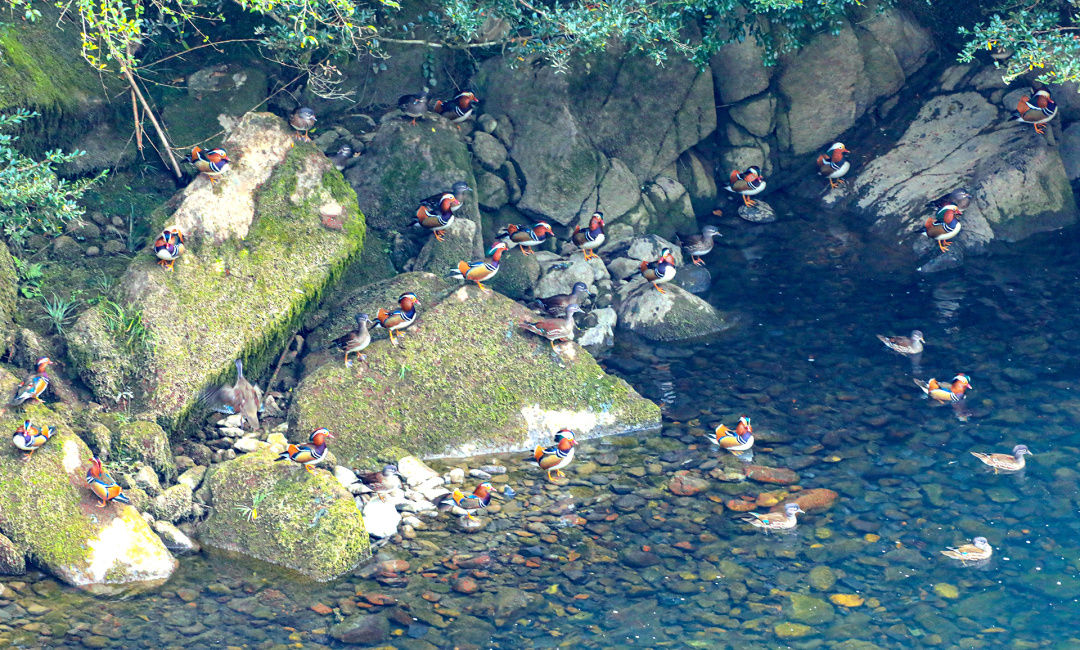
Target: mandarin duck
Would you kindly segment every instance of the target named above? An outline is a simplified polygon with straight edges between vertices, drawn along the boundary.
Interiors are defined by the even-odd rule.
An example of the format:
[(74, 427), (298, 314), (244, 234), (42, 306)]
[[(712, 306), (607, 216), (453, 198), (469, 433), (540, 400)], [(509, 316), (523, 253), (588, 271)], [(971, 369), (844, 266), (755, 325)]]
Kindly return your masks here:
[(993, 469), (995, 474), (1002, 472), (1018, 472), (1026, 467), (1025, 455), (1033, 455), (1026, 445), (1021, 444), (1014, 447), (1011, 454), (993, 453), (985, 453), (971, 452), (971, 454), (985, 464)]
[(454, 489), (449, 498), (441, 502), (442, 509), (450, 508), (456, 505), (466, 511), (466, 516), (470, 519), (476, 519), (472, 515), (470, 511), (480, 510), (489, 507), (491, 496), (492, 484), (488, 482), (482, 482), (474, 491), (471, 495), (467, 495), (457, 488)]
[(46, 370), (54, 363), (47, 357), (42, 357), (37, 360), (35, 372), (28, 375), (18, 386), (9, 404), (15, 406), (22, 404), (28, 400), (32, 400), (37, 403), (41, 403), (40, 395), (49, 387), (50, 379)]
[(235, 364), (237, 376), (235, 383), (231, 386), (222, 386), (209, 389), (201, 394), (199, 398), (200, 402), (217, 412), (230, 415), (240, 413), (243, 417), (242, 424), (251, 424), (253, 431), (259, 428), (259, 418), (262, 402), (260, 389), (252, 384), (244, 377), (242, 359), (236, 359)]
[(312, 466), (319, 463), (324, 457), (326, 452), (328, 439), (333, 437), (326, 428), (318, 428), (310, 434), (308, 443), (299, 445), (290, 444), (285, 451), (279, 454), (275, 462), (289, 460), (303, 466), (307, 472), (313, 473)]
[(531, 248), (545, 242), (549, 236), (554, 234), (547, 222), (540, 221), (530, 227), (514, 224), (510, 224), (495, 235), (496, 239), (507, 243), (508, 249), (518, 247), (524, 255), (532, 255)]
[(399, 333), (414, 324), (417, 319), (418, 314), (416, 309), (421, 303), (413, 292), (405, 292), (398, 297), (399, 309), (390, 312), (383, 308), (379, 309), (376, 314), (374, 327), (380, 327), (386, 329), (393, 345), (399, 345), (396, 340)]
[(576, 226), (571, 236), (571, 242), (583, 251), (586, 260), (598, 257), (593, 251), (598, 248), (604, 243), (605, 237), (604, 228), (605, 224), (602, 212), (597, 211), (591, 216), (587, 230), (582, 230), (580, 225)]
[(935, 379), (931, 379), (927, 382), (923, 382), (917, 379), (914, 379), (915, 384), (926, 394), (931, 398), (941, 403), (954, 403), (959, 402), (965, 398), (966, 391), (972, 388), (970, 381), (970, 377), (964, 374), (959, 374), (953, 378), (951, 383), (948, 387), (944, 387)]
[(748, 451), (753, 447), (755, 441), (753, 434), (753, 430), (750, 422), (750, 418), (743, 416), (739, 420), (734, 431), (727, 428), (724, 424), (720, 424), (715, 431), (715, 437), (713, 443), (733, 453)]
[(946, 253), (953, 239), (961, 232), (962, 225), (958, 218), (963, 211), (954, 204), (948, 204), (938, 209), (935, 216), (927, 219), (924, 226), (927, 237), (937, 242), (941, 251)]
[(532, 307), (555, 317), (560, 317), (565, 316), (566, 309), (571, 305), (576, 305), (580, 307), (582, 301), (588, 294), (588, 286), (583, 282), (576, 282), (573, 286), (570, 294), (559, 294), (544, 298), (535, 299), (530, 305)]
[(450, 191), (440, 193), (426, 198), (421, 201), (416, 213), (416, 221), (412, 226), (430, 230), (440, 242), (444, 240), (443, 231), (451, 225), (457, 211), (463, 206), (463, 193), (472, 189), (463, 181), (459, 181), (454, 183)]
[(520, 324), (521, 328), (548, 339), (554, 350), (556, 341), (568, 342), (573, 340), (575, 323), (573, 315), (581, 310), (580, 305), (572, 304), (565, 308), (565, 317), (561, 319), (554, 318), (531, 322), (527, 321)]
[(766, 187), (766, 181), (762, 175), (759, 167), (755, 166), (751, 166), (743, 172), (736, 170), (732, 171), (729, 178), (729, 184), (724, 187), (727, 191), (739, 194), (742, 196), (744, 203), (748, 206), (752, 206), (755, 202), (749, 198), (762, 192)]
[(427, 112), (429, 92), (426, 86), (420, 94), (409, 94), (399, 97), (398, 102), (398, 108), (404, 113), (407, 118), (411, 118), (411, 124), (416, 126), (416, 121)]
[(653, 262), (643, 261), (641, 263), (638, 272), (643, 277), (657, 290), (662, 293), (666, 293), (659, 285), (673, 280), (676, 274), (675, 260), (669, 248), (663, 248), (659, 259)]
[(15, 446), (21, 450), (27, 452), (23, 459), (28, 460), (36, 450), (44, 445), (52, 436), (57, 431), (45, 425), (40, 428), (33, 426), (30, 420), (25, 420), (21, 426), (17, 428), (13, 437), (12, 441)]
[(570, 429), (562, 429), (554, 435), (555, 445), (545, 448), (541, 445), (536, 446), (532, 457), (541, 469), (546, 470), (549, 481), (553, 481), (552, 470), (559, 477), (566, 476), (561, 470), (566, 467), (573, 461), (576, 445), (575, 434)]
[(1051, 98), (1050, 93), (1044, 89), (1034, 93), (1034, 97), (1024, 96), (1020, 98), (1016, 109), (1011, 116), (1011, 120), (1022, 123), (1032, 124), (1037, 133), (1041, 134), (1045, 132), (1042, 126), (1050, 121), (1055, 117), (1057, 110), (1057, 105)]
[(701, 258), (711, 252), (714, 247), (714, 238), (721, 236), (717, 228), (712, 225), (706, 225), (703, 229), (701, 233), (683, 237), (676, 234), (676, 243), (680, 244), (684, 251), (690, 254), (695, 265), (704, 266), (705, 264)]
[(851, 153), (842, 142), (835, 142), (823, 154), (819, 155), (816, 161), (819, 175), (824, 176), (829, 182), (831, 188), (835, 188), (844, 182), (842, 177), (846, 175), (850, 168), (850, 162), (844, 159), (844, 155)]
[(156, 256), (159, 259), (158, 264), (162, 266), (171, 272), (175, 261), (184, 251), (185, 249), (182, 231), (176, 226), (169, 226), (164, 229), (154, 242), (153, 249)]
[(359, 313), (354, 316), (357, 328), (335, 339), (331, 343), (337, 346), (345, 355), (345, 367), (351, 367), (352, 363), (349, 359), (350, 354), (355, 353), (361, 362), (366, 362), (366, 355), (362, 352), (371, 343), (371, 335), (368, 328), (372, 320), (367, 313)]
[(309, 143), (311, 140), (307, 133), (315, 126), (317, 119), (314, 110), (309, 107), (303, 106), (297, 108), (291, 112), (288, 120), (290, 125), (296, 132), (296, 138)]
[(888, 337), (880, 334), (876, 335), (879, 340), (888, 348), (900, 354), (907, 356), (915, 356), (921, 354), (924, 349), (924, 336), (922, 332), (918, 330), (912, 330), (910, 337), (900, 336), (892, 336)]
[(385, 465), (382, 470), (375, 472), (356, 472), (358, 480), (352, 485), (358, 485), (363, 486), (363, 490), (377, 493), (402, 488), (402, 482), (395, 465)]
[(768, 513), (762, 514), (750, 512), (740, 520), (744, 522), (766, 531), (773, 530), (787, 530), (794, 529), (797, 525), (796, 513), (805, 513), (797, 503), (792, 502), (785, 504), (782, 517), (780, 513)]
[(354, 151), (348, 143), (342, 144), (334, 154), (327, 156), (337, 170), (343, 171), (352, 159)]
[(936, 210), (949, 205), (954, 205), (961, 211), (966, 210), (972, 201), (973, 197), (965, 188), (958, 188), (938, 198), (927, 203), (927, 207)]
[(128, 497), (124, 495), (122, 489), (103, 467), (102, 462), (99, 458), (94, 457), (86, 475), (86, 481), (89, 488), (101, 501), (98, 507), (103, 508), (110, 501), (116, 501), (126, 504), (131, 503)]
[(508, 249), (508, 245), (503, 241), (496, 241), (486, 254), (492, 259), (471, 262), (459, 261), (457, 269), (450, 272), (446, 277), (475, 282), (482, 291), (489, 292), (491, 291), (482, 285), (482, 281), (488, 281), (498, 273), (502, 253)]
[(196, 168), (200, 172), (208, 177), (212, 184), (225, 173), (230, 162), (227, 156), (226, 150), (222, 148), (217, 148), (205, 150), (195, 145), (190, 156), (190, 161)]
[(969, 563), (979, 563), (987, 561), (992, 555), (993, 550), (986, 538), (981, 536), (974, 538), (970, 544), (965, 544), (958, 547), (951, 547), (941, 551), (941, 554), (951, 559), (959, 560), (965, 566)]
[(447, 101), (437, 100), (433, 107), (433, 112), (437, 113), (450, 120), (452, 123), (459, 124), (469, 118), (472, 114), (476, 105), (480, 103), (480, 99), (472, 92), (466, 91), (458, 94), (451, 100)]

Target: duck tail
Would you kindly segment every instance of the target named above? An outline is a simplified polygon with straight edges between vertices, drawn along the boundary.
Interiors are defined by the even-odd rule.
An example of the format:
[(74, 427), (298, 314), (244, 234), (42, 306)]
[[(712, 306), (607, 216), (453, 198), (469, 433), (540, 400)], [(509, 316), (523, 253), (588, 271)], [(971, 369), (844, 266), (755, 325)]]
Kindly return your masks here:
[(115, 497), (111, 500), (130, 505), (131, 502), (128, 496), (122, 493), (120, 493)]
[(284, 461), (290, 459), (290, 455), (288, 451), (284, 451), (286, 452), (281, 452), (275, 460), (274, 462)]

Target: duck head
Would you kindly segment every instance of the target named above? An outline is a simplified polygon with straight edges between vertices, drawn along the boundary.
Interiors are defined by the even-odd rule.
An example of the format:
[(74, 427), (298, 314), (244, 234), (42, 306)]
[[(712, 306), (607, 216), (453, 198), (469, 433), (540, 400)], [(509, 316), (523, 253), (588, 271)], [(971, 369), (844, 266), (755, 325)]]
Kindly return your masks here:
[(458, 181), (453, 184), (451, 189), (452, 193), (456, 196), (461, 196), (464, 192), (471, 191), (471, 189), (465, 181)]
[(916, 342), (925, 342), (924, 336), (922, 332), (918, 330), (914, 330), (911, 334), (911, 339)]
[(752, 426), (749, 417), (744, 416), (739, 419), (736, 429), (736, 432), (740, 437), (753, 432)]
[(50, 365), (54, 365), (53, 361), (47, 357), (42, 357), (37, 360), (36, 365), (36, 369), (38, 373), (44, 373)]
[(399, 306), (405, 311), (411, 311), (416, 305), (420, 305), (421, 303), (415, 294), (411, 292), (407, 292), (400, 295), (398, 299)]
[(581, 312), (582, 310), (581, 306), (576, 304), (572, 304), (566, 307), (565, 311), (567, 319), (572, 319), (574, 314)]
[(573, 286), (571, 292), (572, 295), (578, 295), (586, 293), (588, 288), (584, 282), (576, 282)]
[(953, 382), (954, 388), (959, 388), (962, 390), (972, 389), (973, 387), (970, 382), (970, 377), (965, 374), (959, 374), (953, 378)]
[(1036, 100), (1036, 103), (1039, 108), (1046, 108), (1052, 101), (1050, 93), (1047, 90), (1043, 89), (1037, 91), (1034, 96)]
[(791, 517), (798, 513), (805, 513), (805, 511), (800, 507), (798, 503), (791, 502), (793, 503), (787, 503), (784, 507), (784, 511), (787, 516)]
[(478, 104), (482, 101), (471, 91), (466, 91), (458, 95), (457, 99), (459, 106), (463, 109), (467, 109), (473, 104)]
[(90, 475), (96, 478), (100, 478), (102, 471), (102, 463), (100, 459), (96, 457), (94, 457), (88, 472)]
[(491, 483), (485, 481), (477, 486), (473, 494), (482, 498), (486, 497), (493, 488)]
[(987, 538), (980, 536), (976, 537), (972, 540), (972, 544), (977, 547), (984, 550), (990, 550), (990, 546), (988, 542)]
[(1013, 456), (1019, 460), (1021, 458), (1025, 455), (1034, 455), (1030, 451), (1026, 445), (1021, 444), (1015, 446), (1012, 451), (1013, 452)]
[(317, 446), (322, 446), (326, 444), (327, 440), (334, 436), (324, 426), (313, 431), (309, 438), (310, 442)]
[(671, 265), (675, 265), (676, 261), (670, 248), (662, 248), (661, 254), (659, 260)]
[(703, 238), (707, 240), (711, 238), (719, 236), (720, 234), (717, 228), (711, 224), (705, 226), (702, 231)]
[(554, 439), (561, 449), (568, 449), (576, 444), (576, 441), (574, 432), (568, 429), (562, 429), (555, 434)]
[(183, 243), (183, 234), (180, 228), (174, 225), (165, 227), (162, 233), (162, 237), (168, 240), (174, 235), (179, 239), (180, 243)]
[(589, 230), (595, 230), (604, 227), (605, 225), (602, 212), (596, 211), (598, 212), (594, 212), (590, 219), (589, 226)]
[(487, 255), (493, 257), (508, 249), (508, 247), (506, 243), (502, 241), (498, 241), (488, 250)]
[(547, 222), (540, 221), (533, 225), (532, 229), (534, 234), (538, 236), (544, 236), (554, 234), (550, 226)]

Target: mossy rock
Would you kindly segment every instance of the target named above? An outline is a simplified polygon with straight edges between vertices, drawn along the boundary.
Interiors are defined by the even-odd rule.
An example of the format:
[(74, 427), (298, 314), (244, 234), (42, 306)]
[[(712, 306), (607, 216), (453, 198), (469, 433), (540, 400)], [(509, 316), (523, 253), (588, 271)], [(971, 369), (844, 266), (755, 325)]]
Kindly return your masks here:
[[(211, 516), (198, 527), (199, 539), (204, 545), (234, 552), (298, 572), (316, 581), (328, 581), (351, 570), (370, 555), (370, 544), (361, 513), (352, 497), (328, 471), (317, 469), (311, 474), (295, 464), (275, 462), (276, 454), (264, 449), (215, 466), (206, 479), (212, 502)], [(255, 516), (249, 517), (250, 508), (254, 507), (258, 498)]]
[[(96, 507), (98, 500), (86, 487), (85, 476), (92, 457), (88, 448), (61, 417), (43, 405), (29, 405), (17, 411), (8, 411), (0, 421), (0, 429), (11, 432), (25, 419), (57, 429), (57, 433), (29, 459), (9, 444), (0, 455), (0, 490), (5, 496), (5, 505), (0, 510), (0, 532), (35, 563), (68, 584), (107, 591), (112, 586), (152, 586), (165, 582), (178, 564), (134, 508), (113, 501), (104, 508)], [(0, 392), (10, 392), (19, 381), (7, 370), (0, 370)]]
[(489, 282), (484, 285), (489, 286), (500, 293), (514, 299), (519, 300), (532, 296), (533, 289), (540, 277), (541, 271), (535, 255), (525, 255), (520, 253), (520, 249), (516, 249), (506, 253), (502, 257), (498, 274)]
[(422, 306), (417, 325), (409, 331), (402, 348), (393, 348), (387, 340), (377, 340), (367, 349), (368, 363), (347, 368), (337, 359), (310, 370), (296, 390), (290, 416), (300, 432), (327, 426), (335, 436), (330, 446), (346, 465), (383, 453), (388, 447), (400, 447), (419, 455), (452, 455), (527, 448), (539, 442), (548, 442), (556, 430), (565, 426), (586, 437), (650, 427), (660, 422), (659, 407), (638, 395), (624, 380), (606, 374), (586, 351), (572, 343), (554, 351), (547, 341), (521, 331), (519, 323), (537, 316), (499, 293), (483, 293), (474, 287), (461, 287), (435, 305)]
[(167, 434), (157, 423), (145, 421), (135, 421), (122, 426), (116, 434), (111, 437), (113, 454), (118, 457), (123, 457), (142, 462), (152, 467), (163, 483), (173, 482), (176, 478), (177, 474)]
[(442, 242), (431, 236), (418, 254), (415, 263), (415, 270), (429, 272), (442, 276), (457, 268), (459, 262), (463, 260), (472, 262), (479, 259), (487, 251), (479, 244), (482, 240), (477, 222), (462, 218), (455, 218), (447, 228)]
[(16, 312), (16, 304), (18, 279), (12, 257), (5, 243), (0, 242), (0, 353), (6, 351), (11, 344), (15, 333), (15, 329), (13, 320)]

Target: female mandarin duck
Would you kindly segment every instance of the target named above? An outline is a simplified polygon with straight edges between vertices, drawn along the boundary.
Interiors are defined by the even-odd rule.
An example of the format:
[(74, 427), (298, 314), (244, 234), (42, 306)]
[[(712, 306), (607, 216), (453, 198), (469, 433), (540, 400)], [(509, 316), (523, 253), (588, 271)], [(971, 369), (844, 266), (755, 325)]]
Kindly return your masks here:
[(175, 261), (185, 250), (182, 231), (177, 226), (169, 226), (164, 229), (154, 242), (153, 247), (155, 255), (159, 259), (158, 264), (164, 267), (171, 272)]
[(966, 210), (974, 197), (965, 189), (961, 188), (957, 188), (947, 194), (928, 202), (927, 206), (935, 211), (949, 205), (954, 205), (961, 211)]
[(574, 314), (582, 310), (579, 305), (571, 304), (566, 307), (564, 319), (551, 318), (533, 322), (521, 322), (521, 327), (526, 330), (548, 339), (554, 350), (556, 341), (570, 342), (574, 337)]
[(354, 470), (357, 475), (358, 479), (353, 485), (361, 485), (361, 492), (387, 492), (391, 490), (402, 488), (402, 481), (395, 465), (385, 465), (381, 471), (371, 472), (362, 472)]
[(604, 228), (605, 224), (602, 212), (596, 211), (590, 218), (589, 226), (587, 230), (582, 230), (580, 225), (576, 226), (574, 231), (571, 236), (572, 243), (582, 250), (586, 260), (600, 257), (592, 251), (598, 248), (604, 243), (605, 237)]
[(327, 156), (337, 170), (343, 171), (352, 159), (354, 151), (348, 143), (342, 144), (334, 154)]
[(1050, 93), (1046, 90), (1035, 91), (1034, 97), (1022, 96), (1019, 101), (1016, 109), (1010, 118), (1014, 121), (1033, 125), (1036, 132), (1042, 135), (1045, 131), (1042, 126), (1052, 120), (1056, 116), (1057, 106), (1051, 98)]
[(588, 294), (588, 286), (583, 282), (576, 282), (573, 286), (570, 294), (557, 294), (549, 297), (536, 299), (531, 304), (531, 306), (544, 312), (553, 317), (560, 317), (565, 316), (566, 310), (570, 305), (575, 305), (580, 307), (582, 301)]
[(673, 280), (676, 274), (675, 260), (669, 248), (663, 248), (659, 259), (652, 262), (642, 261), (638, 272), (657, 290), (662, 293), (666, 293), (659, 285)]
[(416, 309), (421, 303), (414, 293), (408, 292), (400, 295), (398, 299), (399, 309), (389, 313), (385, 308), (380, 308), (376, 314), (374, 327), (381, 327), (387, 330), (392, 344), (398, 345), (396, 338), (400, 332), (412, 325), (417, 319), (418, 314)]
[(915, 384), (925, 393), (931, 398), (941, 403), (953, 403), (958, 402), (964, 399), (966, 391), (973, 388), (970, 383), (970, 377), (963, 374), (959, 374), (953, 378), (950, 386), (944, 387), (935, 379), (931, 379), (927, 382), (923, 382), (917, 379), (914, 379)]
[(449, 119), (452, 123), (459, 124), (469, 118), (472, 114), (476, 105), (480, 103), (480, 100), (473, 92), (465, 91), (457, 95), (451, 100), (447, 101), (437, 100), (433, 107), (433, 112), (437, 113)]
[(950, 240), (956, 237), (961, 230), (962, 225), (958, 218), (962, 214), (962, 210), (954, 204), (948, 204), (938, 209), (935, 216), (927, 219), (924, 226), (927, 237), (937, 242), (941, 251), (946, 253), (951, 243)]
[(28, 400), (32, 400), (37, 403), (41, 403), (40, 395), (48, 388), (50, 380), (47, 371), (48, 367), (54, 363), (47, 357), (40, 357), (36, 363), (36, 371), (28, 375), (18, 386), (9, 404), (15, 406), (22, 404)]
[(446, 277), (475, 282), (482, 291), (490, 292), (481, 282), (489, 280), (495, 276), (499, 270), (501, 255), (509, 248), (504, 241), (496, 241), (487, 254), (492, 259), (471, 262), (459, 261), (457, 269), (449, 273)]
[(529, 227), (515, 224), (511, 224), (497, 233), (495, 239), (506, 242), (509, 250), (517, 246), (524, 255), (532, 255), (531, 248), (545, 242), (549, 236), (553, 235), (550, 225), (546, 222), (540, 221)]
[(130, 504), (130, 500), (123, 493), (121, 488), (104, 468), (100, 459), (95, 457), (86, 475), (86, 481), (89, 488), (102, 502), (97, 506), (104, 508), (108, 501), (116, 501), (126, 504)]
[(15, 446), (26, 453), (24, 460), (28, 460), (36, 450), (44, 445), (52, 436), (56, 430), (51, 428), (47, 425), (42, 426), (40, 429), (33, 426), (30, 420), (25, 420), (23, 424), (15, 431), (12, 441)]
[(222, 176), (230, 163), (225, 149), (221, 148), (217, 148), (205, 150), (197, 146), (193, 148), (190, 157), (190, 162), (195, 166), (197, 170), (206, 175), (212, 183)]
[(696, 234), (685, 237), (681, 237), (676, 234), (676, 242), (682, 246), (683, 250), (690, 254), (695, 265), (704, 266), (705, 264), (701, 258), (711, 252), (714, 247), (714, 238), (720, 236), (718, 229), (712, 225), (706, 225), (700, 234)]
[(307, 472), (313, 473), (312, 466), (320, 462), (324, 457), (327, 447), (327, 440), (333, 437), (326, 428), (318, 428), (310, 434), (308, 443), (300, 445), (294, 445), (290, 444), (285, 452), (280, 453), (274, 462), (289, 460), (303, 466)]
[(307, 133), (315, 126), (317, 119), (315, 112), (309, 107), (304, 106), (294, 109), (289, 117), (289, 124), (296, 132), (296, 138), (303, 141), (308, 142), (312, 141)]
[(444, 240), (443, 231), (451, 225), (456, 213), (463, 205), (463, 193), (472, 189), (463, 181), (454, 182), (451, 190), (425, 198), (421, 201), (416, 214), (417, 221), (413, 226), (430, 230), (440, 242)]
[(766, 187), (766, 182), (762, 175), (759, 167), (755, 166), (751, 166), (743, 172), (734, 169), (730, 174), (729, 183), (725, 188), (727, 191), (740, 194), (747, 206), (752, 206), (755, 202), (749, 198), (762, 192)]
[(805, 513), (797, 503), (787, 503), (784, 507), (783, 516), (778, 513), (768, 513), (764, 514), (754, 513), (749, 513), (740, 520), (744, 522), (766, 531), (773, 530), (787, 530), (794, 529), (797, 525), (796, 513)]
[(242, 359), (236, 359), (235, 363), (237, 378), (233, 386), (222, 386), (205, 391), (199, 398), (201, 402), (213, 410), (220, 413), (231, 414), (239, 413), (243, 415), (242, 425), (250, 424), (253, 430), (259, 429), (259, 414), (262, 405), (261, 391), (244, 377)]
[(922, 332), (918, 330), (912, 330), (910, 337), (900, 336), (893, 336), (889, 337), (882, 335), (876, 335), (879, 340), (888, 348), (900, 354), (907, 356), (915, 356), (921, 354), (924, 349), (924, 336)]
[(574, 433), (567, 429), (562, 429), (554, 435), (556, 445), (545, 448), (541, 445), (535, 448), (533, 458), (542, 470), (546, 470), (549, 481), (554, 481), (551, 474), (553, 470), (556, 475), (561, 477), (565, 476), (561, 470), (569, 465), (574, 457), (576, 442)]
[(993, 453), (985, 453), (971, 452), (971, 454), (985, 464), (993, 469), (995, 474), (1002, 472), (1018, 472), (1026, 467), (1025, 455), (1033, 455), (1026, 445), (1021, 444), (1014, 447), (1011, 454)]
[(958, 547), (951, 547), (940, 552), (945, 556), (962, 562), (965, 566), (969, 563), (980, 563), (990, 559), (993, 551), (986, 538), (981, 536), (974, 538), (970, 544), (965, 544)]
[(371, 336), (368, 327), (371, 320), (370, 316), (365, 313), (355, 314), (356, 328), (337, 338), (332, 341), (345, 355), (345, 367), (351, 367), (352, 363), (348, 358), (354, 352), (360, 360), (366, 363), (366, 355), (362, 352), (371, 343)]
[(830, 146), (826, 152), (818, 156), (817, 161), (818, 173), (828, 180), (831, 188), (835, 188), (844, 182), (842, 177), (846, 175), (850, 168), (850, 162), (844, 159), (844, 155), (851, 153), (841, 142), (836, 142)]
[(722, 447), (733, 453), (748, 451), (753, 447), (754, 443), (753, 430), (750, 422), (750, 418), (744, 416), (740, 418), (734, 432), (727, 428), (724, 424), (720, 424), (715, 431), (715, 438), (712, 443)]
[(472, 515), (470, 511), (480, 510), (488, 507), (490, 503), (492, 486), (490, 482), (483, 482), (474, 490), (473, 494), (469, 495), (464, 494), (460, 489), (455, 488), (449, 499), (444, 500), (441, 504), (445, 507), (456, 505), (466, 511), (466, 516), (470, 519), (476, 519)]
[(429, 94), (426, 86), (421, 94), (409, 94), (401, 96), (398, 100), (398, 107), (407, 117), (411, 118), (411, 124), (416, 126), (416, 121), (427, 112)]

